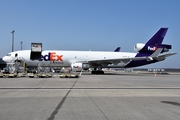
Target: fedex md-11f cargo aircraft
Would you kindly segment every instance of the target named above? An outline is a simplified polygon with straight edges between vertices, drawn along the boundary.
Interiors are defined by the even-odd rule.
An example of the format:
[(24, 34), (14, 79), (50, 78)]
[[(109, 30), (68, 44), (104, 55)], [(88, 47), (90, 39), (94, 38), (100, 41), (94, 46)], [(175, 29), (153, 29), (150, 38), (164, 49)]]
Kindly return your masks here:
[(40, 63), (40, 66), (45, 67), (71, 67), (72, 72), (73, 71), (77, 71), (86, 70), (90, 68), (94, 68), (94, 70), (90, 72), (93, 74), (104, 74), (104, 73), (101, 68), (125, 68), (136, 67), (154, 63), (157, 62), (165, 60), (168, 57), (177, 53), (171, 52), (173, 53), (164, 53), (169, 51), (170, 48), (171, 50), (171, 45), (166, 44), (162, 44), (162, 42), (168, 29), (169, 28), (160, 28), (154, 36), (144, 44), (140, 43), (138, 43), (134, 46), (134, 50), (138, 52), (138, 53), (121, 52), (93, 51), (73, 51), (51, 50), (46, 50), (42, 51), (41, 59), (39, 60), (30, 60), (30, 56), (31, 50), (24, 50), (12, 52), (8, 54), (9, 55), (3, 57), (3, 61), (4, 61), (8, 64), (15, 60), (18, 60), (26, 62), (28, 68), (29, 67), (37, 67)]

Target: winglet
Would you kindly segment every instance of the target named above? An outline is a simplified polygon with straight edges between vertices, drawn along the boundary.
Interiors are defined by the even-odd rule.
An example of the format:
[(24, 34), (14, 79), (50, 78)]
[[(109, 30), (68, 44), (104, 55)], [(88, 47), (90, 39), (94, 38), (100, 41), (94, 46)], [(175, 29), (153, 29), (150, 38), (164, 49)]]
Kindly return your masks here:
[(115, 52), (119, 52), (121, 48), (122, 47), (118, 47), (113, 51)]
[(147, 62), (148, 61), (154, 60), (152, 59), (158, 57), (158, 55), (162, 52), (163, 48), (159, 48), (147, 58)]

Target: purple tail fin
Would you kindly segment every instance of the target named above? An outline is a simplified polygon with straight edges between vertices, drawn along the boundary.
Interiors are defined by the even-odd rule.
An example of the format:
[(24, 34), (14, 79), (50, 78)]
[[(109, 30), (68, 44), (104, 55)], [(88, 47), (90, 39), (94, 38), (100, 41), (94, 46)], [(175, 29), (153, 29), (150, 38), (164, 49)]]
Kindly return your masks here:
[(151, 39), (146, 42), (146, 44), (136, 44), (135, 46), (135, 50), (139, 52), (140, 53), (148, 53), (150, 54), (157, 50), (159, 48), (163, 48), (162, 52), (160, 53), (166, 52), (170, 51), (168, 50), (171, 49), (171, 45), (163, 44), (162, 43), (168, 29), (169, 28), (160, 28)]
[(148, 45), (156, 45), (161, 44), (165, 36), (168, 29), (169, 28), (160, 28), (158, 32), (145, 44)]

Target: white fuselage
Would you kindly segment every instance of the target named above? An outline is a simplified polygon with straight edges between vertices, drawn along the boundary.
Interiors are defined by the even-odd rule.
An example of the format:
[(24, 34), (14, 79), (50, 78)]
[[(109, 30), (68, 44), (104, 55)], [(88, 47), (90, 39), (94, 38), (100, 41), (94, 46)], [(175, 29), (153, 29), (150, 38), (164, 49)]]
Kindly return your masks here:
[[(39, 64), (42, 66), (47, 66), (56, 67), (54, 66), (63, 67), (70, 67), (72, 63), (77, 63), (78, 61), (83, 62), (95, 60), (103, 60), (112, 59), (127, 58), (131, 58), (136, 56), (136, 53), (122, 52), (110, 52), (92, 51), (66, 51), (48, 50), (42, 51), (42, 57), (41, 55), (42, 60), (30, 60), (30, 55), (31, 51), (29, 50), (21, 50), (23, 51), (18, 51), (10, 53), (8, 54), (11, 56), (7, 56), (3, 57), (3, 60), (7, 62), (8, 62), (8, 59), (10, 63), (15, 56), (16, 53), (18, 57), (19, 58), (25, 61), (28, 67), (29, 66), (36, 66)], [(115, 64), (120, 66), (118, 67), (124, 67), (124, 64), (118, 64), (118, 60)]]

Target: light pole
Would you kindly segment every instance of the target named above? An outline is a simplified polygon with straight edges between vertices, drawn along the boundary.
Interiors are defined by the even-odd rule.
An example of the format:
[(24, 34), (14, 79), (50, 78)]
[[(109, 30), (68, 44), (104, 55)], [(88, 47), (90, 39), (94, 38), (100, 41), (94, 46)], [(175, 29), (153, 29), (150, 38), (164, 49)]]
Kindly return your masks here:
[(23, 41), (20, 42), (21, 46), (21, 51), (22, 49), (22, 45)]
[(14, 34), (15, 30), (14, 30), (10, 33), (12, 33), (12, 53), (14, 50)]

